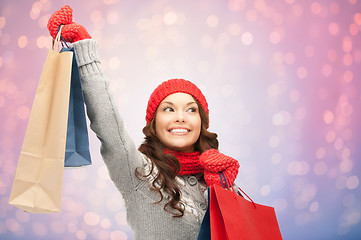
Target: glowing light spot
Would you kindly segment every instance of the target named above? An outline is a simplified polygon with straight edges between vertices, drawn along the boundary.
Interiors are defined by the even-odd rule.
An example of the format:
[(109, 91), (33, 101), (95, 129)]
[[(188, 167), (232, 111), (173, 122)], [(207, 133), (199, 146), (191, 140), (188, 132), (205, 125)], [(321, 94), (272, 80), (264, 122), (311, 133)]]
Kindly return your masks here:
[(106, 5), (110, 5), (116, 3), (116, 0), (103, 0), (104, 4)]
[(328, 167), (326, 163), (322, 161), (317, 162), (314, 166), (314, 170), (313, 168), (315, 174), (318, 175), (322, 175), (326, 174), (326, 173), (328, 169)]
[(286, 53), (284, 58), (286, 63), (286, 64), (290, 65), (294, 63), (295, 61), (295, 54), (291, 52), (287, 52), (289, 53)]
[(298, 78), (300, 79), (304, 79), (306, 78), (308, 73), (306, 68), (302, 66), (298, 68), (296, 73)]
[(30, 218), (30, 214), (21, 210), (18, 210), (16, 213), (16, 219), (20, 222), (24, 223), (28, 222)]
[(294, 0), (285, 0), (286, 3), (291, 5), (292, 4), (296, 1)]
[(345, 54), (343, 58), (343, 62), (345, 66), (348, 66), (352, 65), (353, 59), (352, 55), (350, 54)]
[(210, 17), (209, 15), (207, 19), (206, 22), (207, 20), (207, 25), (212, 28), (214, 28), (218, 26), (219, 22), (218, 17), (214, 15), (210, 15)]
[(113, 24), (112, 25), (117, 23), (119, 18), (119, 16), (117, 12), (110, 12), (107, 16), (107, 21), (109, 24)]
[(313, 2), (311, 5), (311, 12), (316, 15), (321, 13), (322, 8), (319, 2)]
[(100, 223), (100, 226), (105, 229), (107, 229), (111, 228), (112, 225), (110, 220), (108, 219), (102, 219)]
[(163, 20), (164, 24), (169, 26), (175, 24), (177, 20), (177, 14), (175, 12), (169, 11), (171, 12), (168, 12), (164, 15)]
[(354, 176), (349, 177), (346, 182), (346, 185), (349, 190), (356, 189), (359, 185), (359, 179), (358, 177), (354, 175)]
[(48, 232), (46, 225), (43, 223), (37, 222), (32, 225), (32, 229), (35, 234), (39, 236), (45, 236)]
[(339, 150), (342, 149), (342, 148), (344, 144), (343, 140), (340, 138), (339, 138), (335, 140), (334, 145), (335, 150)]
[(113, 240), (120, 240), (118, 239), (126, 240), (128, 239), (127, 234), (122, 231), (114, 231), (110, 233), (110, 239)]
[(241, 28), (239, 24), (230, 24), (228, 28), (229, 32), (231, 35), (236, 36), (240, 35), (241, 31)]
[(327, 64), (323, 66), (322, 69), (322, 73), (325, 77), (329, 77), (332, 73), (332, 67), (328, 64)]
[(353, 168), (353, 163), (352, 161), (348, 159), (345, 159), (341, 161), (339, 167), (341, 172), (343, 173), (347, 173), (351, 172), (351, 171)]
[(289, 163), (288, 166), (287, 171), (288, 169), (289, 174), (294, 175), (298, 175), (302, 176), (307, 174), (309, 171), (309, 164), (307, 162), (303, 161), (293, 161)]
[(211, 37), (207, 35), (205, 36), (203, 36), (201, 40), (201, 46), (204, 48), (210, 48), (212, 46), (213, 42), (213, 41), (212, 37)]
[(265, 185), (261, 187), (260, 191), (261, 195), (266, 196), (270, 194), (271, 192), (271, 187), (269, 185)]
[(36, 43), (37, 47), (40, 48), (49, 48), (51, 45), (52, 37), (50, 36), (41, 36), (37, 38)]
[(312, 202), (309, 207), (309, 211), (312, 213), (314, 213), (318, 211), (319, 207), (319, 203), (316, 201), (314, 202)]
[(253, 40), (253, 36), (250, 32), (246, 32), (242, 34), (241, 39), (242, 43), (247, 46), (248, 45), (252, 44)]
[(327, 124), (331, 124), (334, 120), (334, 115), (330, 110), (326, 110), (325, 112), (324, 110), (323, 116), (324, 122)]
[(356, 24), (350, 24), (349, 27), (349, 31), (352, 36), (356, 36), (358, 34), (359, 30), (359, 26)]
[(284, 18), (282, 14), (276, 13), (273, 15), (273, 22), (278, 25), (279, 25), (283, 24), (284, 20)]
[(303, 189), (301, 193), (301, 199), (304, 201), (308, 202), (312, 200), (315, 196), (317, 192), (317, 186), (314, 184), (307, 184)]
[(274, 164), (278, 164), (281, 163), (282, 159), (282, 155), (279, 153), (274, 153), (271, 158), (271, 162)]
[(286, 125), (290, 123), (291, 119), (291, 115), (286, 111), (281, 111), (279, 112), (274, 115), (273, 116), (272, 121), (275, 126)]
[(357, 50), (359, 49), (353, 51), (354, 53), (353, 58), (354, 56), (354, 61), (360, 63), (361, 61), (361, 50)]
[(339, 25), (336, 23), (330, 23), (328, 27), (328, 30), (331, 35), (336, 36), (339, 32)]
[(77, 225), (73, 223), (69, 223), (68, 222), (67, 229), (70, 233), (75, 233), (77, 230)]
[(354, 21), (357, 25), (361, 26), (361, 13), (355, 13), (354, 17)]
[(95, 225), (99, 224), (100, 220), (100, 219), (99, 215), (93, 212), (88, 212), (84, 214), (84, 218), (83, 218), (85, 223), (91, 226), (95, 226)]
[(271, 32), (271, 34), (269, 36), (269, 41), (273, 44), (278, 44), (280, 42), (281, 38), (281, 36), (279, 32)]
[(345, 37), (343, 40), (343, 45), (342, 43), (343, 50), (347, 53), (351, 52), (352, 48), (352, 39), (349, 37)]
[(0, 17), (0, 30), (5, 27), (6, 23), (6, 18), (4, 17)]
[(20, 227), (20, 224), (16, 220), (11, 218), (7, 218), (5, 221), (6, 228), (10, 231), (15, 232), (19, 231)]
[(246, 17), (249, 22), (255, 22), (257, 19), (258, 18), (257, 11), (253, 9), (251, 9), (246, 12)]
[(97, 10), (93, 11), (92, 11), (90, 15), (90, 18), (93, 23), (101, 22), (103, 20), (101, 11)]
[(298, 102), (300, 98), (300, 93), (296, 90), (294, 90), (290, 92), (289, 97), (290, 101), (294, 103)]
[(18, 118), (22, 120), (27, 120), (29, 118), (30, 112), (32, 110), (28, 109), (30, 108), (28, 107), (24, 105), (25, 106), (21, 106), (17, 109), (16, 113)]
[(41, 11), (42, 5), (40, 2), (35, 2), (32, 6), (32, 8), (30, 12), (30, 18), (34, 20), (38, 18)]
[(85, 240), (87, 238), (87, 234), (83, 231), (82, 230), (78, 230), (76, 233), (76, 235), (77, 239), (81, 240)]
[(347, 178), (345, 176), (341, 176), (337, 178), (335, 182), (335, 185), (336, 189), (341, 190), (345, 189), (346, 188), (346, 184)]
[(269, 140), (269, 146), (273, 148), (274, 148), (278, 146), (280, 142), (280, 140), (278, 136), (271, 136)]
[(326, 135), (326, 141), (329, 143), (333, 142), (333, 140), (334, 142), (336, 138), (336, 134), (335, 132), (331, 130), (332, 131), (329, 131)]
[(23, 48), (27, 46), (26, 45), (28, 44), (28, 38), (25, 36), (21, 36), (20, 38), (19, 36), (18, 43), (19, 48)]
[(326, 149), (322, 147), (321, 147), (317, 149), (316, 154), (316, 158), (319, 159), (323, 159), (325, 157), (326, 153)]

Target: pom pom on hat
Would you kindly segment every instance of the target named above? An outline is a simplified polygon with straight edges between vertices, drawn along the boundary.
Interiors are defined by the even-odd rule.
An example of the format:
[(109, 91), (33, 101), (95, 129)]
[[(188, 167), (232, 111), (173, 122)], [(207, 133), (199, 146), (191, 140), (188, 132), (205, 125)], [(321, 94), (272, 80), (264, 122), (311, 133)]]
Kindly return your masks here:
[(209, 113), (208, 104), (206, 99), (199, 88), (194, 84), (188, 80), (180, 79), (171, 79), (162, 83), (154, 90), (149, 99), (147, 108), (146, 117), (146, 123), (148, 124), (153, 118), (159, 104), (168, 96), (174, 93), (179, 93), (177, 92), (186, 93), (192, 95), (200, 104), (209, 117)]

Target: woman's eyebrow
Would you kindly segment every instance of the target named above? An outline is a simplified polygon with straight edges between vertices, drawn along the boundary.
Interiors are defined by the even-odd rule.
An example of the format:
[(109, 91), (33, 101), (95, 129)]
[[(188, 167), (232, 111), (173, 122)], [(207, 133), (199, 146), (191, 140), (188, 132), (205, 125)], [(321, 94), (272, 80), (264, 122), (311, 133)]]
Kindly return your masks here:
[[(172, 106), (176, 105), (172, 102), (167, 101), (163, 102), (160, 104), (165, 104), (174, 105)], [(193, 101), (188, 103), (187, 102), (186, 106), (196, 103), (197, 102)]]

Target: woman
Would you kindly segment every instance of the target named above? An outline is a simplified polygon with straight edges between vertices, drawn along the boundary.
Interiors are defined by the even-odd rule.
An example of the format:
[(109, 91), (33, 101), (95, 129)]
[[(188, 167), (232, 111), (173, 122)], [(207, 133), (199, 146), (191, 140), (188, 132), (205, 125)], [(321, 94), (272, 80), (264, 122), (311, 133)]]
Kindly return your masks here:
[(93, 40), (84, 27), (72, 21), (72, 10), (69, 6), (65, 6), (51, 16), (48, 23), (48, 28), (51, 35), (56, 36), (59, 25), (63, 25), (62, 36), (68, 42), (72, 42), (79, 67), (90, 126), (101, 142), (101, 153), (112, 180), (124, 198), (126, 207), (128, 224), (132, 227), (135, 239), (196, 239), (207, 207), (206, 188), (213, 184), (220, 184), (219, 171), (223, 171), (229, 183), (233, 183), (237, 175), (239, 166), (237, 160), (219, 153), (217, 135), (208, 131), (209, 113), (207, 101), (198, 87), (189, 81), (181, 79), (172, 79), (164, 82), (157, 87), (151, 95), (148, 103), (146, 115), (146, 125), (143, 130), (146, 139), (138, 150), (127, 133), (109, 90), (109, 84), (101, 68), (96, 41)]

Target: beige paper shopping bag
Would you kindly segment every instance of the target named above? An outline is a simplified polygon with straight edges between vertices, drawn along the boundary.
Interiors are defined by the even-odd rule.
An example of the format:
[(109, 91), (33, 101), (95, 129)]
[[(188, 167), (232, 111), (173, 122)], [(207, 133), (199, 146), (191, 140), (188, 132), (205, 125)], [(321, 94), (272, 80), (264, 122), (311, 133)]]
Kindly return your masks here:
[(59, 212), (61, 207), (61, 200), (65, 151), (69, 101), (71, 70), (73, 53), (68, 51), (60, 53), (54, 49), (54, 45), (58, 44), (59, 36), (58, 36), (47, 56), (40, 79), (34, 100), (22, 148), (16, 171), (10, 196), (9, 203), (25, 211), (33, 213), (38, 213)]

